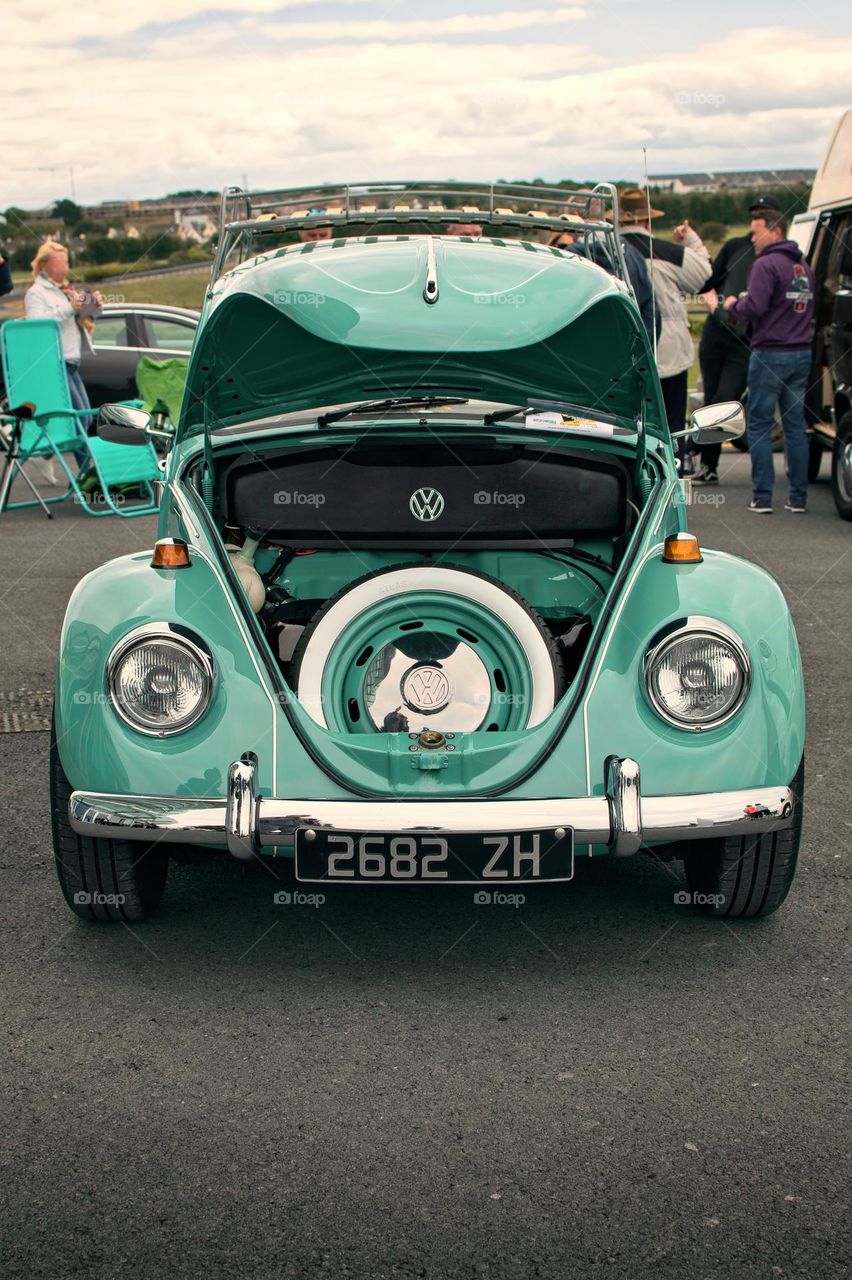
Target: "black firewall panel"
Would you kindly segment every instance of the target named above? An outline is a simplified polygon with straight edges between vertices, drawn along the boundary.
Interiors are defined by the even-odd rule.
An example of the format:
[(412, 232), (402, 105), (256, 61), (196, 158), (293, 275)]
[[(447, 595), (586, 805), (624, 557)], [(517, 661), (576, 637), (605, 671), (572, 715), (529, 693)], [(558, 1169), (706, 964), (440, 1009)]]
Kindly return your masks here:
[(218, 477), (218, 506), (227, 523), (261, 530), (271, 539), (297, 547), (333, 544), (364, 548), (425, 549), (454, 546), (525, 547), (570, 545), (575, 538), (619, 534), (625, 531), (627, 480), (618, 463), (606, 465), (553, 449), (430, 440), (419, 442), (395, 442), (251, 456), (232, 462)]

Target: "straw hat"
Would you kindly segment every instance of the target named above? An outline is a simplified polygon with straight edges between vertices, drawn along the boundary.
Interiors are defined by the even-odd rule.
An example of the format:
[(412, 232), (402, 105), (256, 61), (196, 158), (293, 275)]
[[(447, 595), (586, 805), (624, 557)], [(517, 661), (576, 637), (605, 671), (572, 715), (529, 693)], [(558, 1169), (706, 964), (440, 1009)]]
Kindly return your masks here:
[(649, 206), (650, 202), (647, 193), (638, 188), (629, 188), (619, 193), (619, 224), (643, 223), (649, 220), (665, 216), (664, 211)]

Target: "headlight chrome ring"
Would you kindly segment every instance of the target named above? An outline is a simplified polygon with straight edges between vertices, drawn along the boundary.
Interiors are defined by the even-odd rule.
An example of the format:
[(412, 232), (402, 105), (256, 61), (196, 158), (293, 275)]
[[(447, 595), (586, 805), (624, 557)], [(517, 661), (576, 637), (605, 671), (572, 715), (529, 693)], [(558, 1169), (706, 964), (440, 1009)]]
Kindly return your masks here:
[(696, 732), (720, 727), (730, 721), (742, 707), (751, 683), (752, 664), (743, 640), (726, 624), (705, 616), (691, 616), (665, 631), (648, 650), (644, 663), (645, 692), (654, 710), (666, 722), (680, 729)]
[(187, 630), (174, 623), (148, 623), (131, 631), (116, 644), (109, 655), (106, 668), (106, 683), (109, 699), (118, 717), (136, 732), (149, 736), (160, 738), (182, 732), (196, 724), (210, 704), (214, 686), (215, 670), (211, 654), (202, 641)]

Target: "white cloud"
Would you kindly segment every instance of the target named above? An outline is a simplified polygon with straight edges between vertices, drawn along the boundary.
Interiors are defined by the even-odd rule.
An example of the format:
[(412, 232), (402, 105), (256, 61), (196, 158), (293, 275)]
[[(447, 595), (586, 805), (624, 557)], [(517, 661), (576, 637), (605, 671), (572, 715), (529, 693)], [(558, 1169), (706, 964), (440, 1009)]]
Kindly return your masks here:
[[(341, 23), (281, 22), (270, 39), (268, 11), (283, 8), (281, 0), (253, 0), (237, 24), (213, 19), (192, 32), (181, 27), (144, 48), (130, 38), (126, 50), (89, 58), (66, 40), (67, 25), (45, 25), (66, 42), (48, 52), (35, 41), (6, 62), (4, 127), (0, 140), (0, 163), (7, 182), (0, 204), (38, 204), (68, 191), (66, 176), (27, 172), (29, 166), (74, 164), (80, 200), (156, 194), (185, 187), (218, 187), (247, 173), (252, 184), (288, 184), (390, 177), (638, 177), (646, 144), (651, 171), (815, 165), (843, 103), (852, 40), (785, 28), (744, 28), (694, 48), (661, 52), (638, 63), (608, 55), (602, 37), (580, 22), (570, 28), (574, 45), (538, 34), (559, 10), (554, 6), (453, 18), (393, 24), (347, 20), (348, 41), (325, 40), (324, 32), (339, 34)], [(179, 15), (192, 15), (198, 0), (167, 5)], [(167, 0), (154, 0), (144, 17), (161, 17)], [(319, 43), (293, 47), (294, 31)], [(537, 36), (526, 40), (521, 17)], [(34, 12), (53, 13), (54, 6), (44, 3)]]
[[(12, 0), (4, 6), (3, 33), (4, 47), (19, 45), (56, 45), (87, 38), (105, 39), (134, 32), (149, 24), (178, 24), (187, 19), (219, 14), (229, 14), (238, 9), (244, 18), (259, 17), (290, 8), (324, 3), (325, 0), (235, 0), (210, 0), (148, 0), (142, 5), (112, 0), (84, 0), (72, 10), (61, 0)], [(336, 0), (353, 7), (369, 5), (369, 0)]]
[(433, 44), (445, 37), (512, 32), (528, 28), (580, 21), (588, 15), (582, 7), (559, 7), (552, 9), (533, 9), (474, 14), (458, 14), (443, 18), (435, 17), (413, 21), (359, 20), (335, 21), (331, 33), (328, 23), (306, 22), (279, 24), (264, 23), (258, 28), (263, 37), (281, 40), (308, 40), (321, 43), (332, 34), (335, 40), (346, 39), (392, 41), (423, 40)]

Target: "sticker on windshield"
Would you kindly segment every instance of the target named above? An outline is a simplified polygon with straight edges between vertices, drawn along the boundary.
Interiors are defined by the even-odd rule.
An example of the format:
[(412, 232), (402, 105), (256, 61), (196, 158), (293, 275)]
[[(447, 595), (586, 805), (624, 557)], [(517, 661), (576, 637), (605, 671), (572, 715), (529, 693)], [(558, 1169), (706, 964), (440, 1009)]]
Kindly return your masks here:
[(525, 424), (530, 427), (551, 429), (556, 428), (561, 428), (567, 423), (560, 412), (553, 411), (543, 411), (539, 412), (528, 412), (525, 416)]

